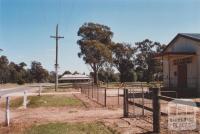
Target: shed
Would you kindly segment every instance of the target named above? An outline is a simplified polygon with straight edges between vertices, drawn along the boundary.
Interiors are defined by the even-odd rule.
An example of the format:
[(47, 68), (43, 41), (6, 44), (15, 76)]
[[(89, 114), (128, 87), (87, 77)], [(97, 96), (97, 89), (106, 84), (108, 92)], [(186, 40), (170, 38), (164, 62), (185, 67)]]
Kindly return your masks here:
[(200, 96), (200, 34), (194, 33), (178, 33), (174, 38), (160, 54), (156, 56), (156, 59), (158, 59), (162, 62), (163, 70), (163, 79), (164, 87), (166, 87), (169, 89), (175, 89), (180, 94), (185, 94), (189, 95), (189, 94), (193, 96), (196, 95)]
[(62, 83), (73, 83), (84, 82), (88, 82), (92, 79), (90, 77), (86, 75), (76, 74), (72, 75), (74, 74), (65, 74), (67, 75), (63, 75), (60, 79), (59, 77), (59, 82)]

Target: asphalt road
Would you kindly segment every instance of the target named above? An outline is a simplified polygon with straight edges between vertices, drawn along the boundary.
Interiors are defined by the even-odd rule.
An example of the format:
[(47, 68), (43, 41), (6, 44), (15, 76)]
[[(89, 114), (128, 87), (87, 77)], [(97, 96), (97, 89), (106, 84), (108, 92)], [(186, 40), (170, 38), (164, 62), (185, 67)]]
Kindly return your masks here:
[(11, 88), (5, 89), (1, 89), (0, 92), (0, 97), (9, 96), (7, 95), (11, 96), (9, 95), (19, 94), (23, 94), (25, 90), (26, 91), (29, 92), (33, 92), (37, 90), (38, 89), (40, 89), (38, 87), (34, 86), (35, 87), (31, 86), (23, 86), (21, 87)]

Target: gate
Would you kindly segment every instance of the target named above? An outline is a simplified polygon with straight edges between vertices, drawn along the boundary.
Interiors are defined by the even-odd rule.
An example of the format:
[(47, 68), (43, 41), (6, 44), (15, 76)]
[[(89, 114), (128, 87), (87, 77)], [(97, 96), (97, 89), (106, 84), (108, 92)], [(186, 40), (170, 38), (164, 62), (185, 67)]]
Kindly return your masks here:
[[(141, 116), (151, 115), (150, 118), (151, 120), (152, 118), (153, 132), (158, 133), (160, 132), (160, 123), (161, 115), (163, 115), (167, 116), (167, 117), (172, 120), (168, 120), (168, 124), (166, 123), (161, 125), (164, 125), (167, 129), (166, 125), (168, 125), (168, 129), (169, 127), (171, 132), (172, 130), (176, 128), (172, 125), (171, 129), (169, 125), (174, 123), (178, 124), (178, 129), (184, 129), (186, 128), (181, 128), (182, 124), (187, 123), (187, 129), (189, 130), (195, 128), (195, 123), (197, 123), (192, 121), (192, 120), (196, 115), (196, 108), (194, 107), (198, 107), (198, 103), (195, 103), (191, 101), (176, 99), (177, 97), (176, 93), (177, 92), (171, 91), (162, 91), (161, 92), (159, 88), (150, 88), (149, 90), (137, 92), (135, 90), (131, 89), (124, 89), (124, 108), (123, 106), (124, 112), (124, 117), (132, 117), (140, 115)], [(186, 114), (189, 120), (191, 120), (189, 123), (185, 121), (186, 122), (184, 122), (182, 114), (186, 113), (184, 114)], [(168, 106), (169, 102), (173, 104), (170, 105), (172, 110), (170, 113), (168, 107), (166, 111), (166, 106)], [(166, 97), (166, 93), (171, 95), (171, 97)], [(176, 97), (172, 97), (173, 95), (172, 95), (173, 93)], [(171, 112), (173, 114), (169, 116), (168, 116)], [(173, 119), (175, 117), (176, 117), (177, 121)], [(189, 127), (192, 123), (193, 127)], [(178, 121), (180, 120), (180, 118), (182, 122)], [(184, 118), (186, 118), (185, 115)], [(191, 109), (192, 106), (192, 111)], [(190, 110), (187, 109), (189, 108)]]
[[(153, 113), (153, 91), (157, 89), (158, 88), (151, 88), (137, 87), (133, 88), (134, 87), (130, 88), (124, 89), (124, 117), (130, 117), (143, 116), (152, 115)], [(166, 96), (170, 97), (177, 98), (177, 94), (176, 91), (163, 91), (159, 92), (159, 95)], [(168, 101), (161, 99), (159, 103), (164, 107), (168, 104)], [(166, 115), (167, 113), (167, 112), (164, 108), (161, 112), (162, 115)]]
[(128, 89), (124, 89), (124, 116), (127, 117), (131, 117), (140, 116), (149, 115), (153, 113), (149, 111), (152, 111), (152, 93), (148, 90), (150, 89), (145, 89), (145, 91), (142, 87), (142, 90), (141, 90), (134, 88), (130, 88)]

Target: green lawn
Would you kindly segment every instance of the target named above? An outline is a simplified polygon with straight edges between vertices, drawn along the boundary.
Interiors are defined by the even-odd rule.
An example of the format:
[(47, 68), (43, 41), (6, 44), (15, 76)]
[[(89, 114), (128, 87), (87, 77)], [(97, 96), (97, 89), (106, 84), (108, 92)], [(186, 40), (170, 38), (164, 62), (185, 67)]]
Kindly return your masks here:
[(117, 133), (113, 130), (105, 126), (101, 123), (51, 123), (42, 125), (34, 126), (26, 130), (25, 130), (24, 134), (113, 134)]
[[(54, 107), (71, 106), (83, 106), (83, 103), (79, 100), (75, 98), (71, 97), (69, 97), (62, 95), (46, 95), (44, 96), (29, 96), (28, 99), (29, 103), (28, 103), (27, 107)], [(11, 100), (10, 105), (13, 109), (14, 108), (22, 106), (23, 102), (23, 98), (16, 98), (18, 99)], [(4, 106), (6, 105), (4, 104), (3, 104)]]

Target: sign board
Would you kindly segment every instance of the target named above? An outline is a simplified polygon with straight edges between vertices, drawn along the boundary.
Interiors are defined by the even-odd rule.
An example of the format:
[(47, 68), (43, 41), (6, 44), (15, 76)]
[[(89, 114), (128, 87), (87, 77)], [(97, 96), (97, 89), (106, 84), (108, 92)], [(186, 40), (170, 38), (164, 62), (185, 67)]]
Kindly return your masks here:
[(188, 58), (177, 59), (173, 61), (174, 65), (186, 64), (191, 63), (192, 63), (192, 57), (186, 57)]
[[(196, 107), (196, 103), (192, 103), (192, 107), (191, 105), (181, 104), (177, 104), (177, 101), (175, 100), (168, 103), (168, 129), (171, 130), (179, 131), (186, 130), (195, 130), (197, 127), (196, 115), (198, 108)], [(187, 99), (182, 99), (180, 100), (192, 102), (192, 100)]]

